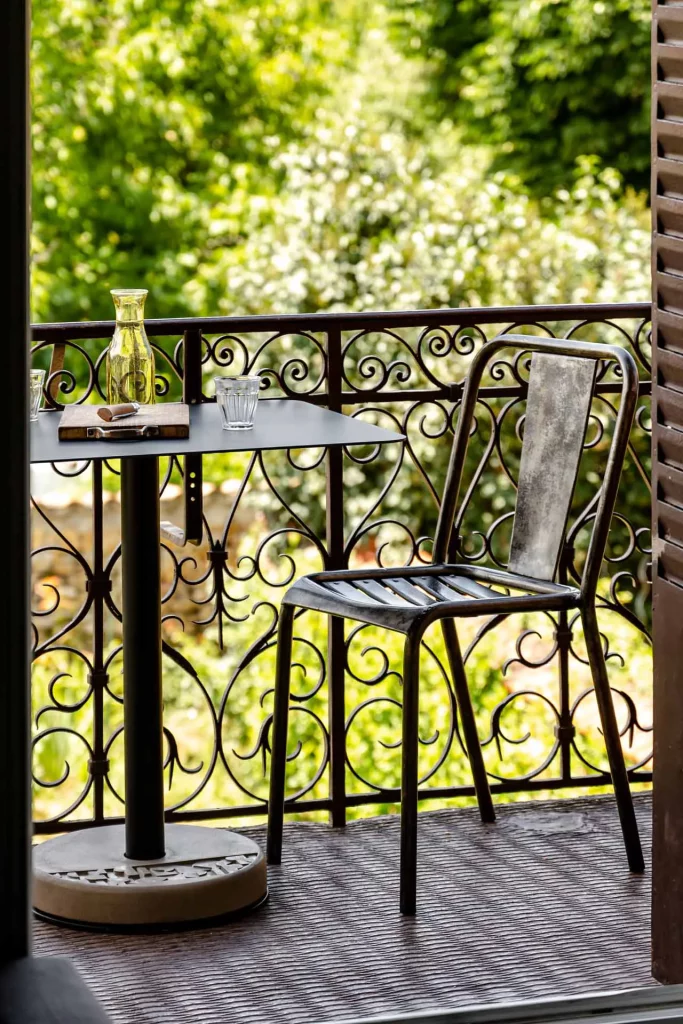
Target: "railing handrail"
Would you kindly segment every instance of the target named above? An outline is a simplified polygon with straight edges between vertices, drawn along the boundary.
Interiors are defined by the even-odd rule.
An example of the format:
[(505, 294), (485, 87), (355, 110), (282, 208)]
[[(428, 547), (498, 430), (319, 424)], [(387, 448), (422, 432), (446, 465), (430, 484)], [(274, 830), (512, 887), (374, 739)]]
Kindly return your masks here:
[[(529, 325), (543, 321), (582, 320), (590, 322), (614, 318), (619, 319), (647, 317), (651, 312), (651, 302), (603, 303), (530, 305), (526, 306), (443, 308), (405, 311), (349, 312), (325, 312), (298, 314), (209, 317), (185, 317), (145, 320), (147, 334), (156, 337), (178, 334), (191, 327), (200, 327), (208, 333), (244, 332), (248, 333), (285, 332), (296, 330), (323, 331), (330, 325), (342, 330), (370, 330), (374, 328), (426, 327), (433, 323), (443, 326), (506, 323), (509, 318), (519, 326), (521, 317), (529, 316)], [(81, 340), (105, 337), (114, 331), (114, 321), (78, 321), (75, 322), (35, 324), (30, 327), (33, 341)]]

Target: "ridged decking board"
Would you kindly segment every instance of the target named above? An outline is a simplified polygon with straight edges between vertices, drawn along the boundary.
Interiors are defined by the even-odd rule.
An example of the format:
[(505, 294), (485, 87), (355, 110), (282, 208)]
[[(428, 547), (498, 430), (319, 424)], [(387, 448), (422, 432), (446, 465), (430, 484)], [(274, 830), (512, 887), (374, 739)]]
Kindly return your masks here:
[[(161, 935), (98, 935), (37, 923), (35, 933), (36, 953), (69, 956), (115, 1021), (124, 1024), (315, 1024), (398, 1011), (405, 1012), (651, 985), (649, 935), (651, 799), (641, 794), (635, 801), (649, 871), (641, 877), (628, 873), (614, 802), (609, 797), (498, 806), (498, 823), (482, 826), (475, 808), (420, 813), (418, 915), (412, 920), (398, 915), (398, 818), (393, 816), (354, 822), (338, 832), (323, 824), (292, 823), (286, 826), (282, 867), (270, 869), (270, 903), (250, 917), (220, 928)], [(252, 827), (244, 832), (262, 844), (264, 830)]]

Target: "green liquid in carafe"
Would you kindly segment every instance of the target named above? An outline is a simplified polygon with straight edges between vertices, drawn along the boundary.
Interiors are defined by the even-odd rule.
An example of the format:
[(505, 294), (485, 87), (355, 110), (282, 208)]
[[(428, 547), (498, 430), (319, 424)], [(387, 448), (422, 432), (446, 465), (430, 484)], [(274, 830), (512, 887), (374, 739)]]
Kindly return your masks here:
[(155, 371), (153, 354), (142, 356), (136, 353), (132, 356), (122, 354), (108, 355), (107, 362), (107, 394), (109, 403), (114, 404), (136, 401), (141, 404), (152, 404), (155, 400), (154, 383)]

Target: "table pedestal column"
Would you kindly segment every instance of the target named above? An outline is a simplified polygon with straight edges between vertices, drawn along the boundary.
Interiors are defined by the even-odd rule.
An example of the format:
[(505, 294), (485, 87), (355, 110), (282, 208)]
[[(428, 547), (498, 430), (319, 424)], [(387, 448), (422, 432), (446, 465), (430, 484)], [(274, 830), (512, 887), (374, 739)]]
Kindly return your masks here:
[(121, 459), (121, 499), (123, 595), (124, 735), (126, 824), (85, 829), (42, 843), (34, 849), (34, 907), (40, 915), (56, 921), (95, 928), (130, 929), (177, 925), (219, 919), (259, 905), (267, 896), (266, 864), (259, 847), (246, 837), (224, 830), (182, 825), (164, 826), (163, 720), (162, 715), (160, 539), (159, 530), (158, 459), (152, 455)]
[(124, 690), (125, 797), (126, 801), (125, 852), (129, 859), (152, 860), (164, 857), (163, 723), (161, 649), (160, 515), (158, 459), (151, 456), (121, 460), (122, 597), (123, 633)]

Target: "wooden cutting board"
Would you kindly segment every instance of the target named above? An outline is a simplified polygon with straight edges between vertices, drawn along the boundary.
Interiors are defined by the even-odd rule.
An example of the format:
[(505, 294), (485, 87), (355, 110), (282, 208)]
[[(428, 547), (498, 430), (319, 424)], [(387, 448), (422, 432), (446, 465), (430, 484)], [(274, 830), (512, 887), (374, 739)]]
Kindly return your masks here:
[(95, 440), (118, 439), (181, 438), (189, 438), (189, 406), (183, 403), (161, 403), (152, 405), (143, 406), (138, 413), (109, 423), (99, 418), (97, 410), (102, 406), (90, 405), (78, 405), (68, 406), (63, 410), (58, 429), (59, 440)]

